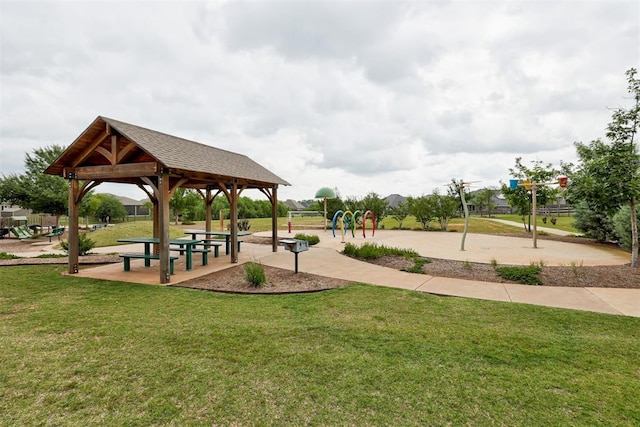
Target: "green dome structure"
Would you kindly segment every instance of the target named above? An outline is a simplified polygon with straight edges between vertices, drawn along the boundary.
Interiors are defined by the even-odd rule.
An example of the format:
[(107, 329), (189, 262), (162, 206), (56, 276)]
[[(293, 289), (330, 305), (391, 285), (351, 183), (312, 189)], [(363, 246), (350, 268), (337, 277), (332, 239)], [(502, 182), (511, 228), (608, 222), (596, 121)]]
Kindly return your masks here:
[(328, 187), (321, 187), (316, 193), (315, 198), (320, 198), (327, 199), (336, 198), (336, 196), (335, 191)]
[(336, 198), (336, 194), (334, 190), (328, 187), (321, 187), (316, 193), (315, 198), (322, 198), (324, 202), (324, 218), (325, 222), (324, 226), (324, 230), (326, 233), (327, 225), (327, 199), (331, 199)]

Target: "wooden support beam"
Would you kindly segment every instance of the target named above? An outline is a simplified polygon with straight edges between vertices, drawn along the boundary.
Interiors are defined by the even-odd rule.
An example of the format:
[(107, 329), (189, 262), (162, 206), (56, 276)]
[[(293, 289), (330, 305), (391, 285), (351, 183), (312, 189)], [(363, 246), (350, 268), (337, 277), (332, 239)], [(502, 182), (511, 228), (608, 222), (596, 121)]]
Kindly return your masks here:
[(88, 166), (73, 168), (64, 168), (64, 176), (68, 178), (71, 177), (83, 180), (111, 180), (121, 178), (136, 178), (155, 175), (159, 169), (156, 162), (145, 162), (141, 163), (125, 164), (116, 165)]
[(68, 238), (68, 274), (74, 274), (78, 273), (79, 257), (79, 231), (78, 227), (79, 219), (79, 204), (80, 200), (79, 195), (80, 194), (79, 183), (78, 179), (72, 179), (69, 181), (68, 200), (68, 219), (69, 223)]
[(278, 229), (277, 225), (278, 217), (278, 204), (277, 191), (279, 185), (275, 184), (272, 189), (272, 195), (271, 199), (272, 207), (272, 252), (277, 252), (278, 248)]
[(107, 123), (106, 129), (88, 146), (84, 149), (80, 155), (76, 157), (70, 166), (75, 167), (85, 161), (94, 151), (98, 147), (111, 135), (111, 130), (109, 125)]
[(111, 139), (111, 146), (110, 159), (109, 159), (111, 164), (114, 165), (117, 163), (117, 153), (118, 149), (117, 140), (117, 136), (112, 134)]
[(238, 263), (238, 253), (237, 249), (238, 235), (238, 187), (237, 182), (234, 178), (230, 192), (231, 199), (230, 202), (230, 219), (231, 237), (230, 241), (231, 249), (230, 247), (231, 255), (231, 263)]
[(88, 193), (90, 191), (97, 186), (103, 182), (101, 181), (85, 181), (82, 186), (79, 193), (77, 201), (78, 205), (82, 200)]
[(117, 159), (116, 163), (121, 163), (128, 154), (137, 147), (137, 145), (131, 142), (130, 142), (118, 152)]
[(159, 235), (160, 277), (161, 284), (165, 284), (170, 282), (169, 249), (169, 202), (170, 198), (169, 175), (158, 175), (158, 191), (156, 195), (158, 199), (158, 221)]

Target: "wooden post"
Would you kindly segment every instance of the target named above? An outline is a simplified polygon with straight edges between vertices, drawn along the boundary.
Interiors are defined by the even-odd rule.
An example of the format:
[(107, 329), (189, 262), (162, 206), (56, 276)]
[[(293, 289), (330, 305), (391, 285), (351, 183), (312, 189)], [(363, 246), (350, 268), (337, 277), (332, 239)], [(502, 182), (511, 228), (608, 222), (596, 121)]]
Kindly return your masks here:
[(278, 232), (277, 228), (278, 212), (277, 183), (272, 189), (271, 199), (272, 207), (272, 252), (277, 252), (278, 248)]
[(165, 284), (170, 282), (169, 255), (169, 222), (170, 224), (169, 210), (170, 188), (168, 175), (162, 174), (158, 176), (158, 188), (157, 195), (159, 216), (158, 214), (159, 238), (160, 274), (160, 283)]
[(207, 187), (205, 195), (205, 230), (208, 232), (212, 231), (211, 230), (212, 212), (212, 205), (213, 199), (211, 196), (211, 188)]
[[(159, 238), (160, 232), (159, 221), (160, 213), (158, 197), (158, 189), (155, 189), (156, 194), (153, 203), (153, 238)], [(159, 254), (159, 245), (155, 244), (153, 246), (153, 251), (152, 251), (155, 255)]]
[(79, 180), (73, 177), (69, 182), (68, 203), (69, 230), (68, 231), (68, 273), (73, 274), (78, 273), (79, 255), (79, 234), (78, 223), (79, 219), (78, 215), (79, 209), (79, 203), (78, 199), (79, 191)]
[(238, 197), (238, 188), (236, 179), (234, 179), (232, 184), (230, 201), (231, 207), (230, 219), (231, 237), (230, 241), (231, 249), (230, 247), (231, 261), (233, 263), (238, 263), (238, 253), (237, 249), (238, 233), (238, 211), (237, 207)]

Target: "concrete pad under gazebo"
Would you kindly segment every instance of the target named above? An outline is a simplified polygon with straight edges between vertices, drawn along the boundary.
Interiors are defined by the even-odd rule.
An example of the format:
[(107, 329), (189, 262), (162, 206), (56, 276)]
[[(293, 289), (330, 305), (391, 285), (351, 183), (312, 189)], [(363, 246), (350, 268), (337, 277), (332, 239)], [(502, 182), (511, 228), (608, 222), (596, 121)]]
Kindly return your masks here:
[(159, 255), (159, 269), (160, 283), (170, 283), (169, 259), (169, 202), (174, 191), (180, 187), (194, 189), (204, 198), (206, 210), (206, 231), (211, 231), (211, 207), (216, 195), (224, 194), (229, 201), (231, 209), (231, 263), (238, 263), (237, 241), (238, 199), (245, 189), (257, 189), (267, 196), (272, 205), (272, 251), (277, 252), (277, 190), (279, 185), (290, 185), (289, 183), (246, 156), (105, 117), (98, 116), (80, 136), (44, 171), (48, 174), (62, 176), (69, 181), (69, 274), (78, 274), (78, 248), (79, 244), (78, 213), (80, 202), (89, 191), (104, 182), (124, 183), (136, 185), (145, 192), (153, 203), (154, 236), (160, 240), (155, 252)]

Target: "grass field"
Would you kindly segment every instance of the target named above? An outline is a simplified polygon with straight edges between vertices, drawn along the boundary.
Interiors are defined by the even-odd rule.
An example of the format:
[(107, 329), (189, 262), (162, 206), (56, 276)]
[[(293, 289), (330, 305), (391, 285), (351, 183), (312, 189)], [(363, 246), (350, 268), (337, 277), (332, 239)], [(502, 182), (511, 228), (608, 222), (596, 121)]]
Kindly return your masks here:
[(639, 425), (640, 411), (637, 401), (640, 384), (640, 319), (507, 303), (433, 296), (415, 292), (361, 285), (309, 295), (245, 296), (210, 293), (179, 288), (148, 286), (61, 276), (62, 266), (1, 267), (0, 297), (0, 425), (448, 425)]
[[(117, 240), (126, 237), (152, 236), (152, 221), (140, 221), (112, 224), (110, 227), (86, 234), (96, 243), (96, 247), (114, 246), (119, 244)], [(469, 231), (473, 233), (509, 233), (520, 232), (521, 228), (489, 221), (473, 218), (470, 221)], [(305, 227), (312, 229), (321, 230), (324, 224), (321, 217), (309, 218), (294, 218), (294, 232)], [(204, 221), (199, 221), (192, 225), (184, 226), (170, 225), (170, 234), (171, 238), (185, 237), (184, 233), (185, 229), (205, 229)], [(271, 218), (250, 219), (251, 232), (271, 230)], [(448, 231), (462, 231), (464, 227), (464, 219), (454, 219), (449, 223)], [(408, 217), (402, 227), (411, 229), (416, 228), (421, 229), (421, 225), (417, 224), (414, 217)], [(283, 235), (287, 229), (287, 218), (278, 218), (279, 233)], [(389, 229), (397, 227), (397, 222), (391, 218), (385, 218), (383, 224)], [(215, 221), (211, 224), (213, 229), (220, 229), (220, 221)], [(223, 230), (227, 227), (229, 221), (225, 220)], [(332, 226), (329, 222), (329, 231)]]

